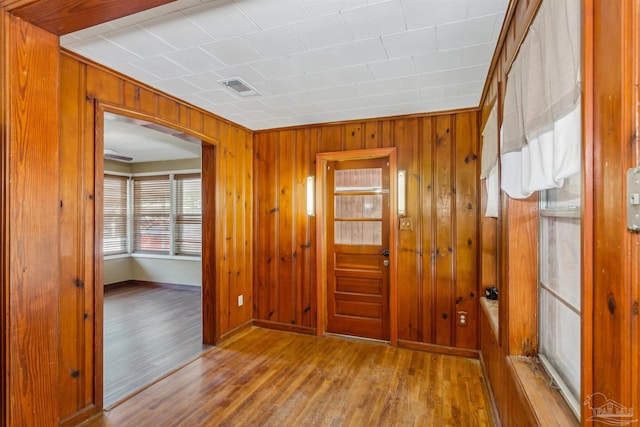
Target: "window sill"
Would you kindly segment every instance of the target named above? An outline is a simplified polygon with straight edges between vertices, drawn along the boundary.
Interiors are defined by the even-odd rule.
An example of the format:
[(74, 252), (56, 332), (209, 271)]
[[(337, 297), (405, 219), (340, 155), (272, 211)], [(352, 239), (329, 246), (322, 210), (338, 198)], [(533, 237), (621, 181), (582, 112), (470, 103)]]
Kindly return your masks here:
[(110, 260), (126, 258), (144, 258), (153, 259), (176, 260), (190, 261), (197, 262), (201, 262), (201, 256), (194, 256), (176, 255), (172, 256), (168, 255), (148, 254), (134, 253), (136, 254), (124, 254), (110, 255), (104, 256), (103, 260)]
[(530, 357), (508, 356), (507, 363), (512, 373), (520, 401), (527, 412), (533, 425), (544, 426), (579, 426), (579, 422), (574, 415), (569, 406), (559, 392), (550, 386), (551, 380), (538, 360)]
[(492, 330), (497, 341), (499, 335), (499, 304), (497, 300), (490, 300), (485, 297), (481, 297), (480, 302), (481, 306), (487, 317)]

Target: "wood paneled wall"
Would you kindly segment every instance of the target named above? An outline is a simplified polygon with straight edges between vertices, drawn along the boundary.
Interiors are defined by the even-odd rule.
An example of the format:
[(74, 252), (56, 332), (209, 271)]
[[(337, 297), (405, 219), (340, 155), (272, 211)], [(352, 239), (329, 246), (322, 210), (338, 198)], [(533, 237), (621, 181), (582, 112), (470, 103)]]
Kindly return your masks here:
[[(101, 286), (101, 259), (94, 264), (96, 254), (100, 254), (101, 224), (95, 223), (94, 216), (100, 213), (101, 187), (101, 139), (95, 135), (101, 131), (99, 117), (103, 109), (152, 121), (187, 132), (203, 140), (203, 207), (203, 310), (205, 342), (214, 343), (251, 320), (252, 286), (252, 265), (251, 241), (253, 139), (251, 132), (189, 106), (67, 52), (61, 54), (61, 113), (62, 117), (60, 157), (61, 165), (60, 189), (62, 206), (60, 246), (62, 250), (60, 277), (60, 306), (61, 320), (66, 327), (60, 329), (60, 419), (69, 425), (98, 409), (101, 399), (101, 378), (100, 363), (94, 364), (94, 360), (101, 360)], [(238, 307), (236, 297), (242, 293), (246, 305)]]
[(58, 134), (59, 118), (57, 106), (59, 101), (58, 84), (58, 42), (56, 37), (0, 11), (1, 49), (1, 106), (2, 210), (2, 288), (2, 385), (8, 389), (8, 394), (2, 393), (2, 423), (9, 425), (56, 425), (58, 421), (58, 362), (60, 319), (58, 308), (60, 293), (58, 282), (60, 268), (58, 240), (59, 235), (58, 222), (60, 204), (57, 184), (59, 175), (58, 152), (59, 141)]
[[(585, 0), (583, 4), (583, 165), (582, 258), (582, 343), (581, 402), (594, 393), (602, 393), (612, 400), (636, 412), (640, 406), (640, 389), (637, 384), (640, 371), (640, 343), (638, 305), (640, 294), (640, 235), (627, 230), (624, 213), (626, 209), (626, 169), (640, 164), (640, 151), (637, 132), (638, 90), (640, 59), (638, 42), (640, 31), (637, 0)], [(524, 425), (528, 423), (521, 401), (512, 397), (514, 380), (504, 361), (506, 356), (512, 354), (526, 354), (528, 336), (535, 351), (536, 315), (535, 284), (536, 248), (521, 236), (530, 236), (530, 240), (538, 239), (535, 227), (535, 200), (515, 201), (504, 197), (501, 217), (498, 223), (501, 297), (500, 324), (500, 339), (495, 339), (483, 330), (481, 337), (482, 356), (502, 420), (505, 425)], [(487, 83), (482, 105), (484, 111), (502, 95), (499, 89), (505, 82), (507, 72), (540, 1), (513, 1), (508, 14), (508, 24), (501, 38), (502, 46)], [(583, 404), (582, 415), (583, 424), (592, 414), (590, 408)], [(483, 230), (483, 245), (491, 245), (492, 233)]]
[[(305, 177), (315, 174), (315, 153), (389, 147), (397, 147), (398, 169), (407, 170), (407, 216), (414, 222), (413, 230), (399, 231), (398, 252), (398, 338), (403, 341), (451, 346), (473, 349), (477, 348), (478, 298), (478, 184), (478, 113), (474, 111), (430, 116), (354, 122), (256, 132), (254, 139), (255, 275), (254, 286), (256, 323), (314, 333), (317, 327), (316, 262), (316, 219), (305, 214)], [(456, 311), (468, 312), (469, 326), (457, 326)]]

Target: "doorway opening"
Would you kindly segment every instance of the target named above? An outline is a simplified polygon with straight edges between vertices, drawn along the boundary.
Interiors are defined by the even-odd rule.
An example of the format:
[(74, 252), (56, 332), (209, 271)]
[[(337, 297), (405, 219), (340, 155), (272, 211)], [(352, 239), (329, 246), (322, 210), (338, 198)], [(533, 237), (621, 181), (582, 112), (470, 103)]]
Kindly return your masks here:
[(396, 159), (395, 148), (386, 148), (317, 154), (316, 189), (318, 252), (318, 334), (333, 333), (388, 341), (397, 345), (397, 236)]
[(96, 362), (96, 372), (102, 372), (102, 394), (104, 407), (111, 407), (198, 356), (208, 347), (203, 344), (202, 213), (202, 141), (187, 134), (147, 121), (105, 111), (102, 115), (101, 139), (97, 137), (96, 152), (96, 187), (101, 187), (97, 201), (101, 208), (96, 210), (96, 229), (101, 229), (97, 237), (96, 260), (100, 265), (96, 279), (97, 313), (102, 313), (102, 333), (96, 340), (101, 363)]

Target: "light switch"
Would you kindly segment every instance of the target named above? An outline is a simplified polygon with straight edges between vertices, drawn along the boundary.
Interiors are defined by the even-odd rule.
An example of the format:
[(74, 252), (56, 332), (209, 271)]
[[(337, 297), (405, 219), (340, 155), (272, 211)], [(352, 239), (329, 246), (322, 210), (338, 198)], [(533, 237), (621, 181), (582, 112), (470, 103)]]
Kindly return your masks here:
[(412, 217), (403, 217), (401, 218), (400, 219), (400, 225), (399, 229), (405, 231), (413, 231), (414, 229), (414, 221)]

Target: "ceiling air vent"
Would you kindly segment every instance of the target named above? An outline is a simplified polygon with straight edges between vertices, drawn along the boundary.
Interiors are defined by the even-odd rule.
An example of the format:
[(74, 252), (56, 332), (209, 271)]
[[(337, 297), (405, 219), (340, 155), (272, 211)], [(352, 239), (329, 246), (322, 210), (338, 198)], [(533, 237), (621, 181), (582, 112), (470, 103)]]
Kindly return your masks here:
[(223, 85), (231, 89), (240, 96), (245, 97), (252, 96), (256, 96), (261, 95), (255, 89), (238, 77), (218, 81)]

